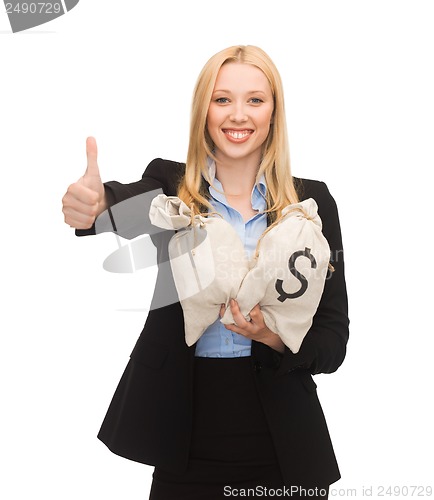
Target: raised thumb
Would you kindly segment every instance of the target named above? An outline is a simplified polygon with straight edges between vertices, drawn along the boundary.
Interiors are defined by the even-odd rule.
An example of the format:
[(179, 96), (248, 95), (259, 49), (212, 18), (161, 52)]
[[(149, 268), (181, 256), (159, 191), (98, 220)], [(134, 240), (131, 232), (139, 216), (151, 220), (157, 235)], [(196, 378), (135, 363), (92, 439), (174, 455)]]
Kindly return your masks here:
[(98, 154), (96, 141), (94, 137), (88, 137), (86, 141), (86, 145), (87, 165), (86, 171), (83, 177), (84, 184), (88, 187), (99, 192), (101, 184), (102, 184), (98, 165), (97, 160), (97, 154)]

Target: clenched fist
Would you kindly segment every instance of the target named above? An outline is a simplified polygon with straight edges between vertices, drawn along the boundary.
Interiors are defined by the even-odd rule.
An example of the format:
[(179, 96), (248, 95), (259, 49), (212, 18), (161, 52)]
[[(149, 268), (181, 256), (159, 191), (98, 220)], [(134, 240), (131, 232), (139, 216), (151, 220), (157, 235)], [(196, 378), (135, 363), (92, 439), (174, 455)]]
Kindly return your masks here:
[(64, 217), (65, 223), (76, 229), (87, 229), (92, 226), (97, 216), (103, 212), (107, 207), (104, 186), (101, 179), (97, 162), (97, 147), (96, 140), (92, 137), (88, 137), (86, 142), (87, 168), (83, 176), (76, 182), (70, 185), (62, 199)]

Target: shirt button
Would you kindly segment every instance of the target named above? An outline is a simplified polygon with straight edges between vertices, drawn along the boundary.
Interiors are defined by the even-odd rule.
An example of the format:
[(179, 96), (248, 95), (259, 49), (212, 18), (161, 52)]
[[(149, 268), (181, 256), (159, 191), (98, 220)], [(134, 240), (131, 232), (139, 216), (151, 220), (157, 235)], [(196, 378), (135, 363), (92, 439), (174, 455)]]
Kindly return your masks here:
[(229, 343), (229, 339), (227, 338), (225, 338), (225, 344), (228, 345)]

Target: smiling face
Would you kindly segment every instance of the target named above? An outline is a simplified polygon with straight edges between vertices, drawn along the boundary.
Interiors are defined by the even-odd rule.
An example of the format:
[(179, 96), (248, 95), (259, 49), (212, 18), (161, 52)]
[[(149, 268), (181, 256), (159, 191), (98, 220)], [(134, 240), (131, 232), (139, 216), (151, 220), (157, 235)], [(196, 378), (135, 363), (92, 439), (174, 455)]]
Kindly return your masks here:
[(274, 102), (270, 85), (264, 73), (258, 68), (250, 64), (231, 62), (223, 65), (219, 70), (207, 115), (207, 129), (215, 147), (215, 155), (218, 160), (224, 162), (239, 160), (251, 160), (259, 164), (262, 153), (262, 146), (268, 135), (273, 114)]

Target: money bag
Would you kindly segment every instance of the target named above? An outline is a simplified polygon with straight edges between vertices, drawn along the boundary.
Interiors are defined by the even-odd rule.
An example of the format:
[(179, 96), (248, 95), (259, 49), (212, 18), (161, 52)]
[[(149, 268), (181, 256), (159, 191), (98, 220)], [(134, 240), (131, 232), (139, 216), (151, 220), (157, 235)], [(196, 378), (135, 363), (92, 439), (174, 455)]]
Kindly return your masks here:
[(184, 315), (185, 339), (188, 346), (193, 345), (201, 336), (207, 327), (218, 319), (221, 304), (228, 306), (229, 300), (235, 296), (248, 270), (248, 259), (241, 240), (233, 227), (221, 217), (210, 214), (201, 214), (193, 216), (189, 207), (177, 197), (160, 194), (152, 200), (149, 212), (150, 222), (159, 228), (176, 230), (169, 242), (168, 249), (170, 264), (175, 285)]
[[(245, 319), (250, 321), (249, 312), (259, 303), (267, 327), (280, 336), (285, 345), (294, 353), (298, 352), (303, 339), (311, 326), (323, 292), (330, 259), (330, 249), (327, 241), (322, 232), (322, 223), (317, 211), (318, 207), (314, 199), (310, 198), (299, 203), (289, 205), (283, 209), (282, 216), (275, 225), (265, 232), (258, 242), (255, 255), (250, 263), (250, 268), (243, 281), (235, 298)], [(228, 307), (220, 321), (225, 324), (235, 323), (231, 311)]]

